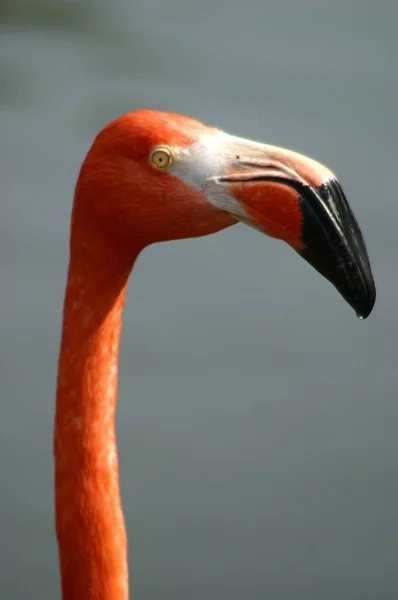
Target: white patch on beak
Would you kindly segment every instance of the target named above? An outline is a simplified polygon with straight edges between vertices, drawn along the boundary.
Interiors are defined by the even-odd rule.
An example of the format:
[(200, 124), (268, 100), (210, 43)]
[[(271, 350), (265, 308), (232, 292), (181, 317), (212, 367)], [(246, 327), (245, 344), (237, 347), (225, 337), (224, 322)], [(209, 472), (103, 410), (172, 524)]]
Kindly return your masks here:
[(220, 180), (227, 172), (226, 165), (229, 160), (237, 158), (228, 155), (229, 140), (233, 137), (219, 130), (217, 133), (205, 136), (186, 148), (176, 148), (177, 159), (168, 172), (179, 178), (187, 184), (200, 190), (209, 203), (218, 209), (228, 212), (239, 220), (245, 220), (249, 218), (248, 214)]

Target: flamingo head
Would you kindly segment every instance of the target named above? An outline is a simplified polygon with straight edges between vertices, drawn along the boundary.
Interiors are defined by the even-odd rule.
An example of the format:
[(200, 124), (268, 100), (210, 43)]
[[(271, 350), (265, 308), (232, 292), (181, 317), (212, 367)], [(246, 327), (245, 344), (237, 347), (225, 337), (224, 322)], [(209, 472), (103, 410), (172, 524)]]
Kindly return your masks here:
[(362, 319), (369, 315), (375, 302), (375, 287), (365, 244), (361, 232), (340, 185), (333, 173), (321, 164), (303, 155), (281, 148), (258, 143), (233, 136), (189, 118), (169, 113), (144, 110), (124, 115), (104, 128), (96, 138), (83, 164), (76, 189), (73, 223), (83, 213), (93, 225), (107, 234), (119, 248), (125, 248), (134, 243), (142, 248), (154, 242), (207, 235), (239, 222), (249, 224), (269, 236), (283, 240), (332, 283)]

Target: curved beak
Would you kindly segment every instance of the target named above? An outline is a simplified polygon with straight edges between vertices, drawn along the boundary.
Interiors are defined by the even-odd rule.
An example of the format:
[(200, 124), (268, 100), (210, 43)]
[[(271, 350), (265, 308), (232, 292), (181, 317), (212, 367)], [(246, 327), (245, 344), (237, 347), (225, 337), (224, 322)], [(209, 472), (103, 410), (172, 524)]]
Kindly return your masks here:
[(360, 229), (341, 187), (334, 174), (322, 165), (307, 157), (284, 149), (255, 143), (225, 134), (225, 148), (227, 153), (224, 160), (225, 173), (216, 183), (227, 187), (228, 193), (238, 205), (233, 211), (238, 219), (255, 227), (270, 236), (284, 240), (321, 274), (330, 281), (361, 318), (368, 317), (375, 303), (376, 290), (365, 243)]

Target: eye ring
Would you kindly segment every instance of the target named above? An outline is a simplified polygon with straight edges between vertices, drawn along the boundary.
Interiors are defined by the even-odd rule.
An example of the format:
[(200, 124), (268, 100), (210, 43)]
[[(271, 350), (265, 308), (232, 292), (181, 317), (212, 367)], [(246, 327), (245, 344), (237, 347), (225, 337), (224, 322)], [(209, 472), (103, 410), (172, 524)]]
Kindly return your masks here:
[(174, 160), (173, 154), (169, 148), (164, 146), (158, 146), (153, 149), (150, 154), (149, 158), (152, 165), (157, 169), (161, 171), (166, 171), (173, 164)]

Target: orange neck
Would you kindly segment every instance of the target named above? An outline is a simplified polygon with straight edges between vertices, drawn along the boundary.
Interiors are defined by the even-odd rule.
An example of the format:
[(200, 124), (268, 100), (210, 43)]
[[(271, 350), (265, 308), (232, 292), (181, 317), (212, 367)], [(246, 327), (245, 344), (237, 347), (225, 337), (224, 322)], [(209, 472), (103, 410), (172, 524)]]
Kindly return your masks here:
[(62, 338), (58, 373), (54, 443), (55, 467), (56, 526), (59, 549), (63, 600), (128, 600), (127, 543), (120, 497), (117, 452), (115, 433), (115, 416), (117, 389), (117, 365), (123, 308), (128, 277), (138, 252), (123, 259), (114, 251), (110, 241), (105, 241), (93, 232), (76, 226), (72, 227), (71, 254), (65, 297)]

